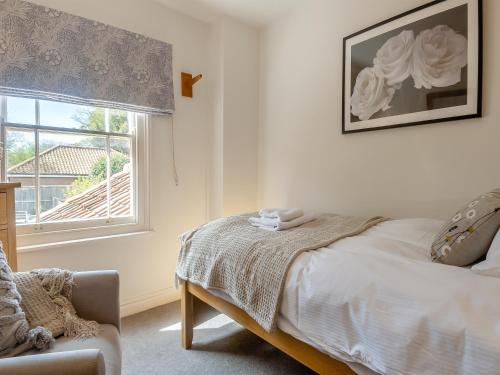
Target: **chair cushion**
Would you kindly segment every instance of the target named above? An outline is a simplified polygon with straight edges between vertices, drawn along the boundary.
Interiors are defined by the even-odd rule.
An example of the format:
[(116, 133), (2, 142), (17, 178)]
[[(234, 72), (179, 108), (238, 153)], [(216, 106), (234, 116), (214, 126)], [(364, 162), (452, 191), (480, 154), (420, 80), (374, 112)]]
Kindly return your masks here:
[[(120, 375), (121, 371), (121, 353), (120, 336), (116, 326), (109, 324), (100, 324), (101, 331), (98, 336), (86, 339), (77, 339), (66, 337), (61, 337), (56, 340), (54, 347), (43, 353), (61, 352), (85, 349), (100, 349), (104, 356), (106, 371), (106, 375)], [(30, 351), (22, 355), (36, 354), (39, 352)]]
[(482, 195), (470, 202), (461, 210), (457, 212), (443, 228), (436, 238), (432, 246), (431, 256), (433, 261), (456, 266), (465, 266), (473, 263), (485, 256), (500, 225), (500, 189), (497, 189)]

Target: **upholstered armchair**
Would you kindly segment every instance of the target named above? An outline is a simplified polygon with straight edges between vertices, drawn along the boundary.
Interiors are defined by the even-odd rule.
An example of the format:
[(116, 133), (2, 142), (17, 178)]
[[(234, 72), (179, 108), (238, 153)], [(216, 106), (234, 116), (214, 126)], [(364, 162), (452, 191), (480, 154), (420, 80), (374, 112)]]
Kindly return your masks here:
[(57, 375), (61, 374), (82, 375), (119, 375), (121, 370), (120, 323), (119, 294), (119, 277), (117, 271), (95, 271), (75, 273), (72, 302), (79, 316), (86, 319), (98, 321), (101, 326), (101, 332), (97, 337), (81, 340), (64, 337), (57, 338), (54, 347), (42, 353), (33, 350), (17, 357), (0, 359), (0, 375)]

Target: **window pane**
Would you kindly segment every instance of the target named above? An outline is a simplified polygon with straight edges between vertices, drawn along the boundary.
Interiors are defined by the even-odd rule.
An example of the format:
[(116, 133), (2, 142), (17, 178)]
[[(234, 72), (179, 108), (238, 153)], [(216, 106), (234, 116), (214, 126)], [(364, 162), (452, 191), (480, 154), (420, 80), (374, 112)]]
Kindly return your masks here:
[(111, 138), (110, 142), (111, 152), (111, 216), (115, 217), (124, 216), (130, 216), (132, 213), (133, 201), (133, 197), (131, 173), (131, 153), (130, 140), (127, 138)]
[[(32, 177), (23, 177), (21, 183), (22, 183), (21, 187), (15, 190), (16, 212), (16, 224), (32, 224), (36, 223), (36, 201), (35, 197), (36, 192), (35, 187), (35, 179)], [(19, 182), (19, 179), (13, 177), (8, 179), (9, 182)]]
[(5, 143), (6, 151), (6, 166), (7, 170), (6, 177), (8, 182), (20, 182), (22, 187), (15, 190), (16, 223), (21, 224), (33, 223), (36, 221), (35, 180), (34, 176), (35, 166), (34, 160), (35, 150), (35, 135), (34, 131), (21, 131), (6, 129), (6, 138)]
[(35, 135), (34, 131), (24, 130), (16, 130), (7, 128), (6, 133), (5, 147), (6, 149), (6, 166), (9, 174), (13, 167), (17, 166), (15, 169), (21, 174), (27, 174), (34, 175), (34, 163), (33, 158), (35, 155)]
[(35, 105), (35, 99), (29, 99), (13, 97), (6, 98), (7, 102), (7, 122), (13, 123), (24, 124), (28, 124), (32, 125), (36, 124)]
[(128, 114), (126, 111), (114, 110), (109, 110), (110, 112), (110, 131), (115, 133), (119, 133), (128, 134), (130, 130), (130, 128), (128, 118)]
[(47, 101), (40, 101), (40, 124), (46, 126), (71, 128), (76, 129), (81, 129), (101, 131), (105, 131), (104, 113), (104, 109), (71, 104)]
[(102, 218), (107, 217), (108, 200), (107, 195), (107, 161), (106, 138), (96, 136), (87, 136), (50, 132), (40, 132), (39, 140), (40, 144), (39, 170), (40, 176), (40, 222), (77, 220)]

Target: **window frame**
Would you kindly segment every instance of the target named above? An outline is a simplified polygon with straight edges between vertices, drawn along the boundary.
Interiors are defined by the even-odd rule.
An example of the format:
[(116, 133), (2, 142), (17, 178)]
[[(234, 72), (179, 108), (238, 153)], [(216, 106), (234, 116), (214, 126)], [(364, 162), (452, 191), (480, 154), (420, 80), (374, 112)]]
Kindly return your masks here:
[[(17, 225), (17, 237), (19, 249), (41, 246), (47, 246), (53, 243), (69, 242), (128, 233), (147, 231), (149, 227), (149, 156), (148, 152), (149, 136), (148, 128), (149, 116), (145, 114), (128, 112), (130, 121), (135, 123), (134, 131), (128, 134), (80, 129), (73, 129), (54, 126), (40, 125), (39, 101), (35, 100), (35, 112), (36, 124), (20, 124), (7, 122), (7, 97), (0, 95), (0, 138), (1, 180), (5, 182), (7, 176), (5, 154), (5, 137), (7, 129), (18, 130), (29, 130), (35, 134), (35, 180), (35, 195), (36, 205), (39, 206), (40, 196), (40, 176), (38, 171), (39, 139), (39, 132), (55, 132), (60, 134), (93, 135), (106, 137), (106, 143), (109, 151), (109, 141), (115, 137), (123, 139), (127, 138), (131, 140), (131, 171), (133, 178), (133, 210), (132, 215), (124, 217), (111, 217), (109, 207), (107, 217), (95, 219), (82, 219)], [(108, 181), (110, 177), (109, 165), (110, 161), (108, 157)], [(39, 219), (39, 209), (37, 209), (37, 222)], [(112, 198), (108, 195), (108, 205)], [(108, 194), (111, 190), (108, 184)]]

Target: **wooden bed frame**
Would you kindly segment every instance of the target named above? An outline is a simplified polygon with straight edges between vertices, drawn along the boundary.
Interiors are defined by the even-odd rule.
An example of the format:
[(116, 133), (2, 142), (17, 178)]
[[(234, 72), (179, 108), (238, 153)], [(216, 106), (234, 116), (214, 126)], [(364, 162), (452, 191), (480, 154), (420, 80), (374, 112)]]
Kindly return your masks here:
[(335, 359), (305, 343), (285, 333), (279, 329), (272, 333), (268, 333), (262, 328), (247, 314), (242, 310), (234, 305), (222, 299), (215, 296), (199, 286), (182, 280), (181, 285), (182, 347), (185, 349), (190, 349), (192, 344), (193, 336), (193, 318), (194, 314), (193, 301), (194, 296), (229, 317), (270, 344), (279, 349), (307, 367), (320, 374), (339, 375), (351, 375), (355, 373), (344, 363)]

